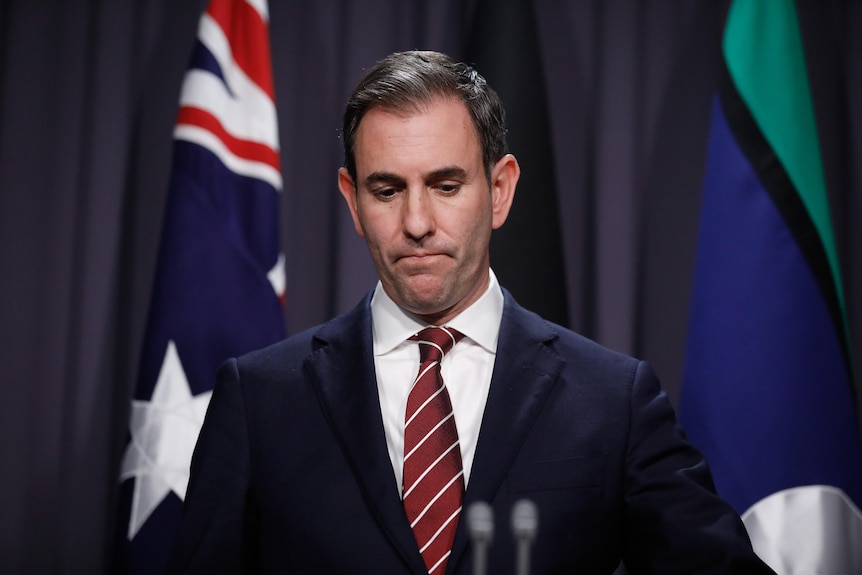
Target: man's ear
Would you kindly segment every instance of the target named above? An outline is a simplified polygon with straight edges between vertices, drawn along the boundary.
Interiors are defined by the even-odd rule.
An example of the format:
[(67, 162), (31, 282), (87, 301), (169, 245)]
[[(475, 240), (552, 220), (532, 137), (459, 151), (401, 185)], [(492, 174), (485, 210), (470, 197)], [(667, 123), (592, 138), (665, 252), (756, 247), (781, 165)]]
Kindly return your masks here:
[(338, 185), (340, 193), (344, 198), (347, 204), (353, 220), (356, 232), (359, 236), (364, 237), (364, 232), (362, 228), (358, 214), (357, 203), (357, 189), (354, 181), (345, 167), (341, 167), (338, 171)]
[(520, 173), (520, 168), (515, 156), (506, 153), (492, 168), (491, 177), (492, 212), (492, 228), (497, 229), (505, 223), (514, 199), (515, 192)]

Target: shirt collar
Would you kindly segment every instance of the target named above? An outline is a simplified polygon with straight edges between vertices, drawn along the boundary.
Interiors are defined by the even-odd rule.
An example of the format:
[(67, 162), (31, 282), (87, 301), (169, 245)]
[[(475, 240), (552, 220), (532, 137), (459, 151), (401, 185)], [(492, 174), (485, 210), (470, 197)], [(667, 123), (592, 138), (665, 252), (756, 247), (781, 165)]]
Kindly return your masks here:
[[(484, 294), (473, 304), (451, 320), (445, 324), (459, 331), (491, 353), (495, 353), (503, 309), (504, 298), (497, 279), (493, 271), (489, 269), (489, 284)], [(391, 351), (428, 325), (397, 305), (382, 288), (382, 284), (378, 281), (371, 302), (374, 356), (382, 355)]]

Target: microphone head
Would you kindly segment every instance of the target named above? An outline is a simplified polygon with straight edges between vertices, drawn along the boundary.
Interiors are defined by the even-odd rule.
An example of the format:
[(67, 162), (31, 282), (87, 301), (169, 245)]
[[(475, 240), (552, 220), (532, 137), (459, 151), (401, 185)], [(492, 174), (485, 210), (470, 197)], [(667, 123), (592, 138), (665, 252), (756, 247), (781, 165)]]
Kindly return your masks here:
[(535, 539), (538, 528), (538, 511), (536, 506), (531, 500), (522, 499), (514, 504), (511, 517), (513, 534), (517, 540), (531, 540)]
[(467, 511), (467, 516), (468, 528), (471, 539), (475, 542), (480, 543), (490, 542), (492, 540), (494, 528), (493, 511), (490, 505), (481, 501), (477, 501), (470, 505)]

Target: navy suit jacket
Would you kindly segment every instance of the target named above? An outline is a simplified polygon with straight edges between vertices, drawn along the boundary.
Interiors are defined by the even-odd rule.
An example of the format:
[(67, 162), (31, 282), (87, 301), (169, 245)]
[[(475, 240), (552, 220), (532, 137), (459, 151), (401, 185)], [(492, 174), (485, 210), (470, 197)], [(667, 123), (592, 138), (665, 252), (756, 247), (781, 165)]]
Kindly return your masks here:
[[(678, 574), (771, 573), (754, 555), (739, 516), (716, 496), (705, 459), (687, 442), (650, 366), (602, 347), (520, 307), (506, 291), (505, 302), (493, 375), (463, 509), (480, 500), (491, 504), (497, 527), (489, 554), (489, 573), (513, 573), (516, 551), (508, 524), (513, 503), (527, 497), (539, 510), (539, 532), (531, 553), (532, 573), (611, 574), (623, 559), (630, 573)], [(404, 512), (386, 446), (374, 370), (369, 296), (348, 314), (262, 350), (229, 361), (222, 367), (195, 453), (180, 535), (168, 571), (172, 573), (312, 573), (379, 574), (426, 573)], [(446, 573), (471, 574), (473, 557), (465, 522), (460, 522)]]

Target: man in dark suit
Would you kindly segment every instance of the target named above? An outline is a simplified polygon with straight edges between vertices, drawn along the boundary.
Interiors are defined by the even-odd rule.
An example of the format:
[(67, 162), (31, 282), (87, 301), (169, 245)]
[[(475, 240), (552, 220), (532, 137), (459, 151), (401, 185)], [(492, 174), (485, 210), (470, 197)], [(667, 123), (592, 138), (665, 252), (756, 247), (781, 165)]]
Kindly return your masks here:
[(495, 93), (473, 69), (436, 52), (410, 52), (390, 55), (365, 75), (348, 103), (344, 123), (345, 164), (337, 179), (359, 234), (367, 241), (380, 283), (353, 311), (274, 346), (225, 362), (194, 455), (183, 524), (170, 569), (176, 573), (470, 573), (473, 552), (463, 511), (479, 500), (490, 504), (498, 525), (488, 557), (490, 573), (512, 573), (516, 547), (507, 525), (514, 502), (530, 499), (538, 508), (539, 526), (531, 556), (533, 573), (612, 573), (622, 561), (631, 574), (772, 573), (754, 554), (739, 516), (717, 496), (704, 458), (688, 443), (652, 370), (644, 363), (603, 348), (520, 307), (497, 282), (489, 263), (489, 235), (506, 221), (520, 172), (516, 159), (506, 150), (504, 110)]

